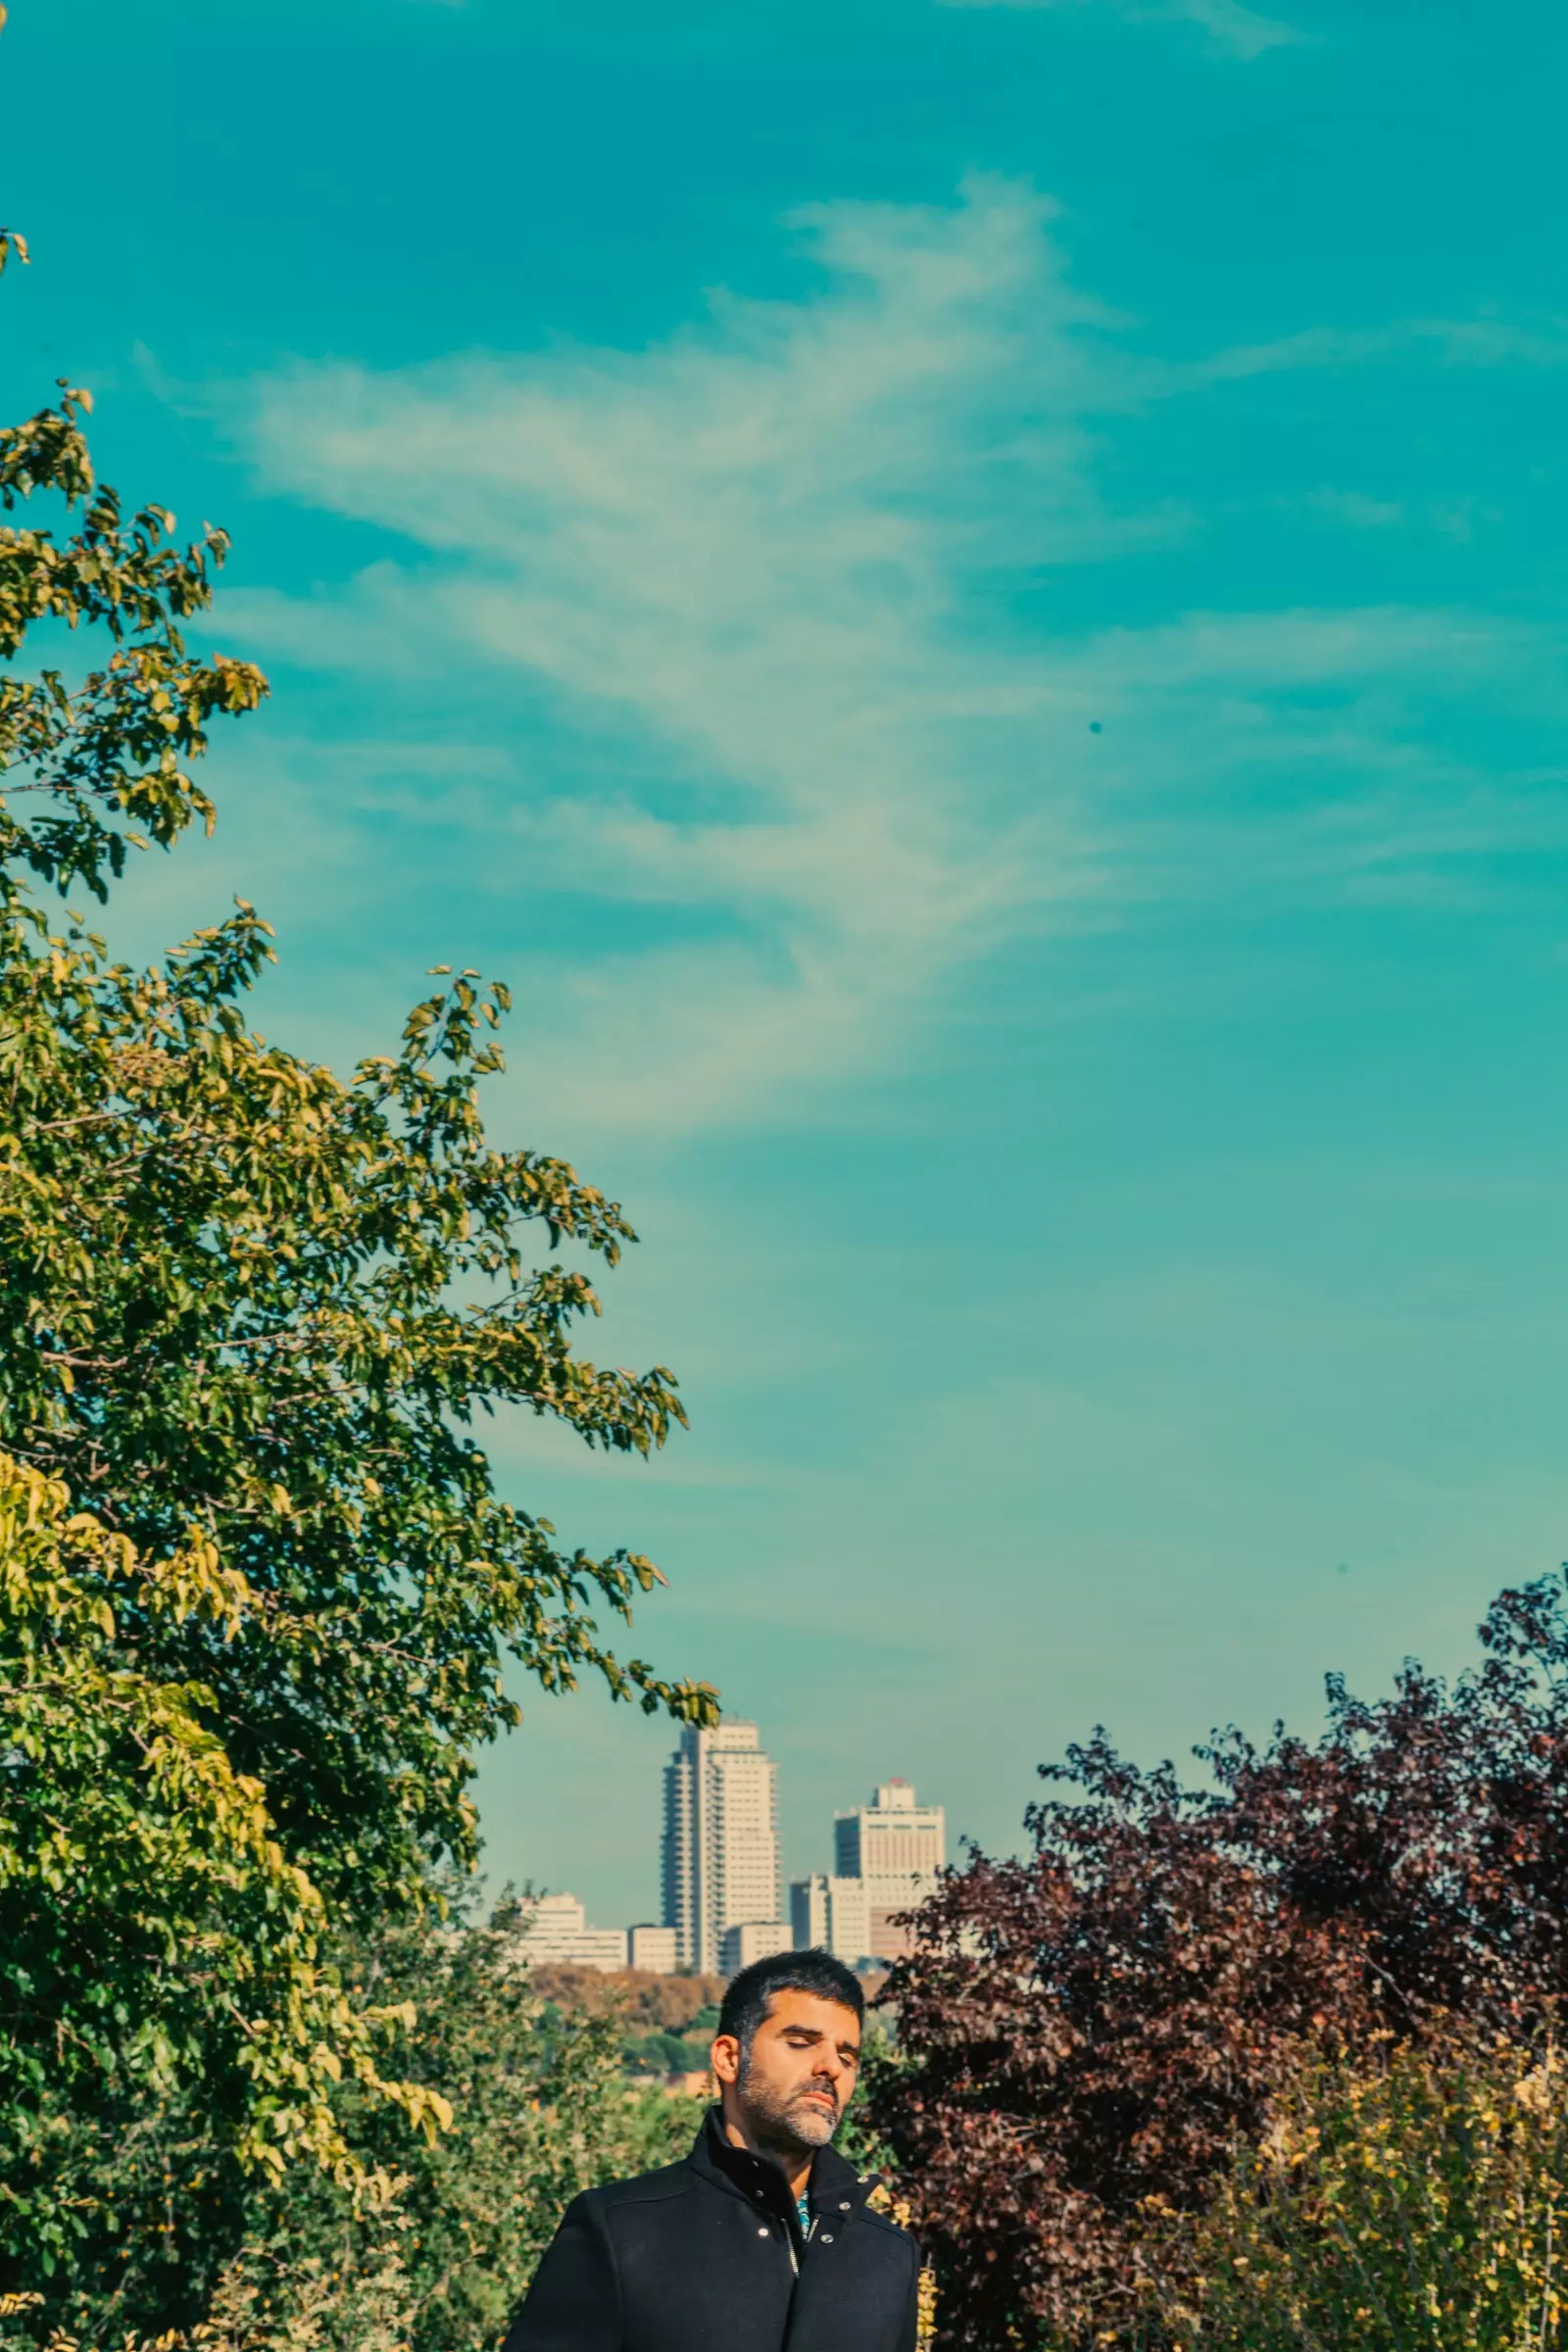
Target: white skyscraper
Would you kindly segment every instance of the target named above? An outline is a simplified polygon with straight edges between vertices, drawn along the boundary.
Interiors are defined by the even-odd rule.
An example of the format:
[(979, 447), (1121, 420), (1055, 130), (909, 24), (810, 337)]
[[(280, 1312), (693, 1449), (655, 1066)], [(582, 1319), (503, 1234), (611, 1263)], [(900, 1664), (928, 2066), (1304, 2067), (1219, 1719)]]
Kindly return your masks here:
[(897, 1957), (906, 1947), (906, 1932), (890, 1927), (891, 1916), (916, 1906), (937, 1887), (937, 1874), (945, 1863), (945, 1810), (941, 1807), (918, 1807), (913, 1786), (897, 1778), (877, 1788), (871, 1805), (835, 1816), (835, 1870), (840, 1877), (864, 1880), (871, 1950), (886, 1958)]
[(675, 1931), (680, 1964), (707, 1973), (719, 1970), (724, 1932), (741, 1924), (777, 1922), (780, 1912), (776, 1767), (760, 1748), (756, 1724), (731, 1720), (709, 1732), (687, 1728), (664, 1775), (663, 1919)]

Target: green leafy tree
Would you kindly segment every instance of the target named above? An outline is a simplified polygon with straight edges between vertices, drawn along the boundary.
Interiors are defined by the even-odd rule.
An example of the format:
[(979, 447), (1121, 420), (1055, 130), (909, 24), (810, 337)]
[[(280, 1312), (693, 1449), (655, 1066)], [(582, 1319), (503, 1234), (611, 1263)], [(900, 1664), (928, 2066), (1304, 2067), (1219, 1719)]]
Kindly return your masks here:
[(138, 2233), (155, 2262), (167, 2256), (171, 2155), (167, 2119), (198, 2085), (209, 2127), (221, 2118), (239, 2163), (274, 2179), (304, 2154), (373, 2204), (390, 2185), (346, 2139), (336, 2094), (345, 2081), (418, 2126), (451, 2120), (439, 2092), (382, 2077), (375, 2043), (414, 2016), (409, 2006), (352, 1998), (318, 1959), (326, 1919), (319, 1893), (277, 1844), (259, 1782), (238, 1773), (209, 1723), (210, 1693), (147, 1671), (123, 1627), (199, 1619), (220, 1642), (234, 1639), (252, 1599), (244, 1580), (199, 1536), (162, 1561), (147, 1561), (89, 1515), (71, 1513), (65, 1488), (0, 1454), (0, 1693), (5, 1710), (0, 1843), (0, 2096), (9, 2146), (0, 2204), (0, 2242), (24, 2272), (67, 2277), (107, 2225)]
[[(480, 1119), (478, 1084), (497, 1069), (505, 989), (450, 971), (409, 1017), (397, 1054), (364, 1061), (348, 1081), (264, 1041), (247, 1021), (245, 1000), (270, 951), (267, 927), (247, 905), (151, 968), (133, 971), (47, 894), (109, 893), (129, 853), (214, 817), (192, 775), (214, 717), (255, 710), (268, 689), (252, 664), (187, 647), (182, 629), (206, 611), (227, 542), (217, 530), (182, 548), (163, 509), (132, 514), (95, 478), (82, 427), (88, 397), (67, 386), (59, 402), (0, 439), (0, 1446), (145, 1562), (209, 1558), (225, 1605), (168, 1607), (155, 1572), (122, 1576), (112, 1608), (116, 1656), (204, 1734), (333, 1936), (421, 1911), (436, 1868), (474, 1859), (473, 1750), (516, 1721), (507, 1667), (557, 1692), (597, 1672), (616, 1696), (708, 1721), (714, 1694), (607, 1646), (595, 1611), (625, 1618), (659, 1573), (640, 1553), (591, 1557), (499, 1495), (474, 1419), (509, 1404), (563, 1421), (590, 1445), (648, 1455), (683, 1416), (671, 1374), (599, 1367), (573, 1353), (575, 1328), (599, 1306), (582, 1259), (612, 1267), (633, 1234), (621, 1210), (558, 1158), (493, 1146)], [(50, 2132), (100, 2132), (124, 2122), (129, 2059), (46, 2088), (21, 2068), (0, 2081), (0, 2285), (58, 2294), (64, 2231), (78, 2243), (72, 2290), (130, 2294), (126, 2237), (114, 2200), (80, 2191), (73, 2221), (45, 2218), (30, 2154)], [(159, 2161), (168, 2267), (190, 2300), (222, 2253), (241, 2172), (260, 2155), (329, 2150), (325, 2125), (279, 2124), (260, 2076), (249, 2094), (195, 2095), (212, 2040), (191, 2028), (183, 2093), (169, 2087)], [(0, 1886), (0, 1951), (41, 1942), (58, 1956), (46, 1994), (7, 1978), (0, 2031), (18, 2041), (85, 2003), (117, 1940), (90, 1941), (76, 1882), (24, 1871)], [(185, 1970), (187, 2016), (229, 1998), (174, 1912), (168, 1917), (167, 1967)], [(129, 1970), (114, 1987), (115, 2032), (128, 2054), (164, 1997)], [(104, 647), (93, 667), (67, 631)], [(168, 2316), (126, 2303), (128, 2324)], [(46, 660), (21, 666), (37, 631)]]

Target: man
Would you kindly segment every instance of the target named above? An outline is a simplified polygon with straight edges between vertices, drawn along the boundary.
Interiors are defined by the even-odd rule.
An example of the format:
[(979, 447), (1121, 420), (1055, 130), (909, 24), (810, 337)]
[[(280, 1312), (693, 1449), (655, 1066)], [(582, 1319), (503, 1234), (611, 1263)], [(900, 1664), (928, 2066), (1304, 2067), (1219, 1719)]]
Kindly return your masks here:
[(503, 2352), (915, 2352), (919, 2257), (913, 2240), (866, 2204), (871, 2183), (829, 2145), (856, 2083), (865, 2009), (855, 1975), (823, 1950), (779, 1954), (742, 1971), (726, 1989), (710, 2059), (721, 2092), (683, 2163), (586, 2192), (570, 2205), (509, 2335)]

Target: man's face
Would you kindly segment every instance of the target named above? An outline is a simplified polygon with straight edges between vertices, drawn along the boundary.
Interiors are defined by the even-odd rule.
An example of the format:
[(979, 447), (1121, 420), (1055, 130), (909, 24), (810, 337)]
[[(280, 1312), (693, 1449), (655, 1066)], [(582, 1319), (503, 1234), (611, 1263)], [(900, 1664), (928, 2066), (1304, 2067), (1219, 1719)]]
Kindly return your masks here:
[(854, 2090), (859, 2062), (860, 2025), (852, 2009), (820, 1996), (797, 1990), (783, 1990), (770, 1997), (768, 2014), (758, 2029), (744, 2060), (734, 2036), (718, 2036), (712, 2047), (713, 2069), (724, 2088), (726, 2108), (733, 2102), (748, 2139), (761, 2145), (806, 2152), (830, 2140)]

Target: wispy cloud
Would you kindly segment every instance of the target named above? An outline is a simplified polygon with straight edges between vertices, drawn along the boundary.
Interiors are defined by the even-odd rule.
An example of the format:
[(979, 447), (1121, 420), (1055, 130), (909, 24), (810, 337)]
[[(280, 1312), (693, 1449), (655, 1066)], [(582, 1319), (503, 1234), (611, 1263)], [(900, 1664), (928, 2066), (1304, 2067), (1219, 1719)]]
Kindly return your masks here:
[(1460, 541), (1470, 541), (1479, 529), (1501, 521), (1503, 513), (1497, 506), (1467, 497), (1410, 503), (1380, 498), (1358, 490), (1324, 484), (1298, 498), (1279, 498), (1275, 503), (1282, 511), (1307, 514), (1328, 525), (1355, 531), (1382, 531), (1411, 527)]
[[(402, 535), (409, 550), (321, 600), (227, 596), (224, 613), (253, 641), (309, 663), (375, 668), (387, 678), (526, 679), (602, 780), (516, 781), (499, 823), (493, 782), (468, 835), (470, 854), (494, 871), (665, 913), (658, 944), (599, 952), (539, 974), (559, 1047), (534, 1084), (659, 1125), (753, 1118), (877, 1055), (944, 978), (1019, 928), (1102, 922), (1140, 898), (1212, 886), (1225, 869), (1348, 889), (1408, 869), (1423, 889), (1492, 821), (1504, 836), (1557, 821), (1426, 748), (1434, 702), (1557, 673), (1533, 637), (1460, 614), (1397, 611), (1200, 614), (1145, 630), (1050, 636), (1008, 604), (1016, 584), (1114, 557), (1186, 526), (1180, 514), (1114, 512), (1101, 494), (1094, 418), (1200, 386), (1194, 368), (1157, 371), (1121, 354), (1113, 317), (1071, 286), (1043, 201), (1027, 188), (982, 179), (952, 209), (834, 204), (797, 222), (824, 274), (812, 297), (774, 305), (718, 297), (701, 323), (642, 352), (564, 350), (375, 372), (349, 367), (301, 368), (254, 386), (243, 428), (271, 484)], [(461, 797), (438, 811), (445, 832), (465, 822)]]
[(1526, 323), (1489, 318), (1414, 318), (1364, 329), (1314, 327), (1265, 343), (1234, 346), (1195, 362), (1160, 370), (1157, 391), (1201, 390), (1213, 384), (1300, 369), (1356, 368), (1401, 358), (1418, 357), (1453, 367), (1486, 368), (1518, 366), (1552, 368), (1568, 365), (1568, 321), (1554, 317)]
[[(706, 324), (642, 355), (565, 352), (524, 361), (466, 360), (398, 374), (311, 369), (261, 386), (251, 427), (266, 472), (293, 492), (406, 533), (434, 561), (378, 567), (329, 610), (229, 598), (229, 618), (277, 649), (319, 662), (466, 661), (517, 666), (550, 682), (570, 711), (654, 749), (646, 789), (593, 802), (572, 791), (520, 811), (537, 873), (591, 874), (599, 891), (724, 909), (745, 935), (643, 957), (633, 983), (612, 961), (576, 975), (575, 1026), (616, 1041), (614, 1084), (652, 1115), (695, 1117), (858, 1053), (887, 1010), (954, 957), (981, 948), (1023, 900), (1071, 902), (1089, 888), (1067, 801), (1049, 821), (1055, 854), (1019, 862), (1019, 827), (1038, 845), (1045, 781), (1041, 719), (1055, 691), (971, 629), (957, 608), (966, 577), (1019, 561), (1065, 563), (1106, 555), (1150, 522), (1121, 523), (1098, 499), (1084, 423), (1102, 313), (1072, 290), (1045, 231), (1050, 208), (1024, 190), (979, 183), (954, 212), (837, 205), (798, 222), (830, 278), (820, 299), (781, 307), (719, 299)], [(674, 764), (690, 791), (661, 789)]]
[(1250, 61), (1269, 50), (1298, 42), (1302, 36), (1287, 24), (1241, 5), (1239, 0), (937, 0), (940, 6), (974, 9), (1003, 7), (1041, 11), (1073, 6), (1102, 6), (1126, 22), (1184, 22), (1200, 29), (1216, 49)]

